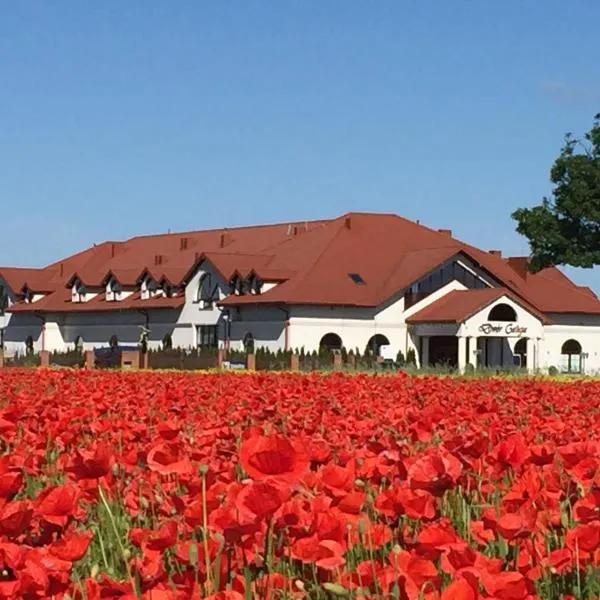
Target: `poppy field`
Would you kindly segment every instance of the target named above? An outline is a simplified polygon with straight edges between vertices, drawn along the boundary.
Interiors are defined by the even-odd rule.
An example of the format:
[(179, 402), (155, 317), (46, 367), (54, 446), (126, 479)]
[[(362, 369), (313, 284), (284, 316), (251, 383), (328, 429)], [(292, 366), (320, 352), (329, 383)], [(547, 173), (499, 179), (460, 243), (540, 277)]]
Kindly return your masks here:
[(195, 598), (233, 599), (374, 598), (465, 600), (487, 598), (502, 600), (600, 598), (600, 383), (593, 381), (561, 382), (539, 379), (471, 379), (395, 376), (208, 373), (204, 374), (5, 369), (0, 374), (0, 599), (16, 598), (181, 600)]

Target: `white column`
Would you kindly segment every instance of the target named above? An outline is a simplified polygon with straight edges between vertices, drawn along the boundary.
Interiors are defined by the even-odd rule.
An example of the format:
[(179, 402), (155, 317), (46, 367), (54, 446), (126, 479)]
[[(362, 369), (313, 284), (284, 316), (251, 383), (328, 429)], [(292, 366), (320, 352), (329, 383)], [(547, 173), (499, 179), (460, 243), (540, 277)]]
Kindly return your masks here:
[(533, 372), (536, 368), (537, 359), (536, 354), (536, 348), (537, 344), (533, 338), (527, 338), (526, 342), (527, 364), (527, 368), (528, 372)]
[(461, 373), (465, 372), (466, 362), (466, 338), (463, 336), (458, 336), (458, 368)]
[(421, 336), (421, 355), (422, 353), (421, 360), (421, 368), (429, 366), (429, 346), (430, 336)]
[(537, 368), (542, 371), (546, 369), (548, 365), (547, 364), (547, 360), (546, 349), (544, 343), (544, 338), (536, 338), (537, 348)]
[(475, 370), (476, 366), (476, 359), (477, 341), (476, 337), (469, 336), (467, 339), (468, 341), (468, 352), (466, 361), (467, 365), (472, 365)]

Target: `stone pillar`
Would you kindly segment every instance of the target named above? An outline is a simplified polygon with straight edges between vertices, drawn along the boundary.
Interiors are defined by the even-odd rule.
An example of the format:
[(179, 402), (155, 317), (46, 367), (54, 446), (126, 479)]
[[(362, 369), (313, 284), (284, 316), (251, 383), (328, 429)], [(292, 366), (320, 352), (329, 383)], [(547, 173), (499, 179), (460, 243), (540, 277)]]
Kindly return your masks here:
[(47, 350), (41, 350), (40, 353), (40, 366), (42, 367), (46, 367), (50, 366), (50, 352)]
[(463, 336), (458, 336), (458, 368), (461, 373), (464, 373), (467, 362), (466, 349), (466, 338)]
[(121, 369), (126, 370), (139, 369), (140, 363), (140, 355), (139, 351), (121, 351)]
[(256, 370), (256, 358), (254, 353), (248, 353), (246, 357), (246, 366), (247, 370), (253, 371)]
[(333, 359), (333, 369), (337, 371), (341, 370), (342, 368), (342, 357), (340, 352), (334, 352)]
[(429, 366), (429, 350), (430, 336), (421, 336), (421, 363), (420, 367), (423, 368)]
[(537, 346), (533, 338), (527, 338), (526, 343), (526, 359), (527, 363), (526, 367), (528, 372), (534, 372), (537, 368), (537, 358), (536, 354)]
[(298, 371), (300, 370), (300, 366), (299, 355), (295, 353), (291, 355), (290, 360), (290, 369), (293, 371)]
[(0, 349), (0, 368), (3, 368), (4, 366), (4, 351), (1, 347)]
[(139, 360), (139, 367), (143, 369), (148, 369), (148, 352), (146, 352), (140, 351)]
[(85, 368), (90, 369), (94, 369), (95, 367), (95, 360), (94, 351), (92, 350), (88, 350), (84, 352), (85, 366)]

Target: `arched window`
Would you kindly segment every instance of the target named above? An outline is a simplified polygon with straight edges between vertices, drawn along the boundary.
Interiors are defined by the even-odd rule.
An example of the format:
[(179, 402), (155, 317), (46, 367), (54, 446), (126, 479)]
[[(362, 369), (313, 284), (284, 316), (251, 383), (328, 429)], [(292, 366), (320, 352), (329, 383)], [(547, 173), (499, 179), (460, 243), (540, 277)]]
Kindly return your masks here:
[(575, 373), (581, 372), (581, 361), (582, 349), (581, 344), (576, 340), (570, 339), (565, 341), (561, 349), (561, 353), (564, 357), (566, 370), (570, 373), (577, 372)]
[(244, 349), (247, 353), (251, 354), (254, 352), (255, 348), (255, 342), (254, 337), (252, 333), (249, 332), (244, 335), (243, 340)]
[(115, 348), (117, 348), (119, 344), (118, 339), (116, 335), (112, 335), (109, 341), (109, 346), (114, 349)]
[(509, 305), (505, 303), (501, 303), (493, 307), (489, 313), (488, 318), (489, 321), (495, 321), (512, 322), (517, 320), (516, 310)]
[(31, 356), (34, 352), (34, 342), (33, 338), (30, 334), (26, 339), (25, 342), (26, 354)]
[(340, 351), (342, 348), (342, 340), (340, 336), (334, 333), (326, 333), (321, 339), (319, 345), (319, 350), (332, 351)]
[(367, 345), (367, 351), (375, 356), (380, 356), (381, 347), (384, 346), (389, 345), (390, 343), (387, 337), (381, 334), (377, 334), (371, 337)]
[(521, 338), (515, 344), (513, 353), (515, 358), (515, 366), (525, 367), (527, 364), (527, 343), (526, 338)]

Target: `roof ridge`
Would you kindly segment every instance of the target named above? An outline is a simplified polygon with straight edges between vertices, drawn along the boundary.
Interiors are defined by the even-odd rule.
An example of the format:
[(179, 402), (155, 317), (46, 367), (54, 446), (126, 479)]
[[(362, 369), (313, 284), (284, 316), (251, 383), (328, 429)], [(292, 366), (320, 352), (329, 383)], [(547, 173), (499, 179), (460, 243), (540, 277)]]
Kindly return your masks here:
[(179, 236), (189, 234), (213, 233), (220, 232), (227, 232), (254, 229), (263, 228), (271, 228), (302, 223), (321, 224), (327, 224), (336, 219), (298, 219), (296, 220), (288, 220), (270, 223), (266, 223), (242, 226), (234, 226), (216, 227), (205, 229), (197, 229), (181, 231), (177, 231), (162, 233), (153, 233), (138, 235), (126, 239), (125, 242), (129, 242), (133, 240), (155, 237)]

